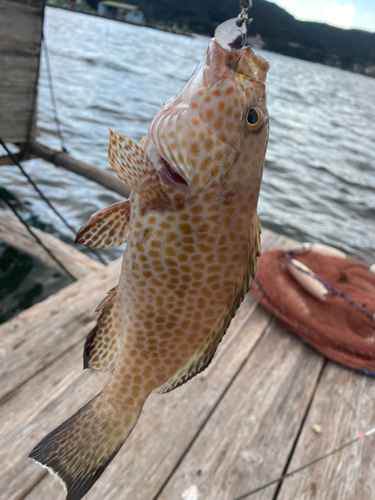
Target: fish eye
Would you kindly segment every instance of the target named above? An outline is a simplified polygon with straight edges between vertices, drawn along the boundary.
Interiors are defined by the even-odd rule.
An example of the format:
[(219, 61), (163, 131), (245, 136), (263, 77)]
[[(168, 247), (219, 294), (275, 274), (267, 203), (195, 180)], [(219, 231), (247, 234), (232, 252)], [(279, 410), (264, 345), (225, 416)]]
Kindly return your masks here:
[(258, 131), (260, 129), (264, 122), (264, 117), (262, 112), (259, 107), (255, 107), (253, 106), (248, 109), (246, 116), (246, 121), (247, 127), (249, 131), (254, 132)]

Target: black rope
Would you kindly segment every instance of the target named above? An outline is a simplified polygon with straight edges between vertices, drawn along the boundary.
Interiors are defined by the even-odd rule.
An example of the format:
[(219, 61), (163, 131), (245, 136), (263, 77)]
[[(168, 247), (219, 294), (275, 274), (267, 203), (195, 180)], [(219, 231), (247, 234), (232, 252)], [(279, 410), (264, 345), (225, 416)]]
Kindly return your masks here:
[(40, 196), (53, 211), (62, 221), (69, 230), (76, 236), (76, 231), (57, 210), (41, 191), (35, 183), (30, 177), (21, 165), (15, 156), (8, 148), (0, 136), (0, 143), (8, 154), (14, 163), (20, 170)]
[(7, 199), (0, 190), (0, 196), (1, 198), (11, 210), (37, 242), (59, 266), (68, 277), (72, 279), (72, 281), (76, 281), (76, 279), (65, 266), (52, 252), (48, 247), (46, 247), (42, 240), (34, 233), (27, 223), (23, 218)]
[(60, 121), (58, 116), (56, 102), (53, 87), (52, 80), (52, 76), (50, 63), (48, 51), (44, 31), (42, 33), (43, 48), (46, 64), (48, 79), (50, 95), (53, 112), (56, 125), (57, 132), (61, 143), (61, 147), (62, 151), (68, 153), (64, 140)]
[[(33, 180), (30, 177), (21, 165), (15, 156), (8, 148), (0, 136), (0, 143), (8, 154), (14, 163), (18, 166), (21, 171), (41, 197), (53, 211), (62, 221), (69, 230), (76, 236), (76, 231), (57, 210), (52, 204), (49, 200), (40, 190)], [(107, 264), (103, 257), (98, 253), (95, 252), (90, 249), (90, 253), (96, 256), (96, 257), (101, 263), (105, 265)]]
[[(51, 67), (47, 45), (43, 28), (41, 38), (43, 44), (43, 48), (45, 57), (48, 79), (51, 102), (57, 131), (61, 144), (61, 150), (64, 152), (69, 154), (64, 139), (62, 131), (61, 123), (58, 116), (56, 101), (53, 87)], [(48, 205), (72, 232), (76, 236), (76, 230), (70, 226), (66, 220), (62, 217), (47, 199), (43, 195), (27, 174), (18, 163), (15, 158), (11, 156), (12, 159), (18, 166), (33, 186)], [(97, 253), (89, 249), (89, 253), (96, 256), (96, 257), (102, 264), (106, 265), (107, 263), (100, 253)], [(33, 108), (31, 117), (32, 118), (36, 104), (36, 93), (38, 79), (34, 88), (35, 92), (34, 91)], [(29, 140), (31, 132), (31, 128), (30, 127), (28, 139)], [(54, 156), (60, 153), (60, 151), (54, 154)], [(53, 163), (53, 156), (50, 161)], [(5, 148), (3, 141), (1, 143)], [(43, 11), (43, 17), (44, 15), (44, 9)], [(37, 79), (38, 77), (38, 71), (37, 73)]]

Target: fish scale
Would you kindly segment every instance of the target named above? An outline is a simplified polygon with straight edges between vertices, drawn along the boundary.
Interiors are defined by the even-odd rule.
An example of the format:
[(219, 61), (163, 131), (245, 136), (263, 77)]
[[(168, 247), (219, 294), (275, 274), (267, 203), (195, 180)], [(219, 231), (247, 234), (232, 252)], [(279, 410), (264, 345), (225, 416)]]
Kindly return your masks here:
[(40, 442), (30, 454), (31, 458), (48, 469), (60, 480), (67, 493), (67, 500), (80, 500), (100, 476), (126, 440), (136, 423), (146, 400), (151, 392), (164, 393), (176, 388), (207, 367), (244, 296), (255, 273), (256, 259), (260, 252), (260, 226), (256, 208), (268, 138), (268, 115), (266, 106), (265, 81), (268, 63), (247, 47), (234, 54), (227, 54), (211, 41), (205, 56), (179, 95), (163, 104), (139, 146), (126, 137), (110, 132), (109, 160), (114, 172), (133, 189), (130, 199), (100, 210), (78, 231), (77, 242), (98, 248), (115, 247), (127, 240), (119, 282), (98, 307), (100, 314), (97, 324), (87, 337), (84, 350), (84, 368), (110, 372), (110, 379), (100, 394)]

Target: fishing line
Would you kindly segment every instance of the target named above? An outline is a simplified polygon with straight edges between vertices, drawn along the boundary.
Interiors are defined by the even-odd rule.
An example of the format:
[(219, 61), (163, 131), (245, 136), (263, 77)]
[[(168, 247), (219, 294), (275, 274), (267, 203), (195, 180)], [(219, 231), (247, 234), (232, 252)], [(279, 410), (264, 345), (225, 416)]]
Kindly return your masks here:
[(0, 197), (12, 211), (36, 241), (48, 254), (59, 266), (63, 271), (72, 281), (76, 281), (76, 279), (65, 266), (42, 241), (34, 232), (12, 204), (6, 198), (0, 190)]
[(241, 500), (250, 496), (269, 487), (270, 486), (281, 482), (285, 479), (307, 468), (312, 466), (321, 461), (327, 458), (349, 446), (369, 436), (375, 432), (375, 427), (368, 431), (363, 434), (342, 445), (328, 453), (290, 472), (283, 475), (278, 478), (271, 481), (251, 491), (233, 499), (234, 500)]
[(368, 311), (362, 306), (352, 300), (343, 293), (333, 287), (321, 279), (314, 273), (301, 268), (299, 266), (295, 265), (291, 257), (292, 256), (304, 255), (310, 251), (308, 250), (292, 250), (285, 253), (288, 261), (293, 267), (304, 274), (306, 274), (319, 282), (330, 292), (344, 300), (364, 314), (370, 319), (375, 321), (375, 314)]
[(46, 65), (49, 87), (51, 103), (53, 111), (57, 132), (61, 143), (61, 150), (68, 153), (64, 140), (60, 121), (58, 115), (56, 103), (53, 86), (51, 69), (48, 50), (44, 32), (43, 29), (42, 34), (43, 49), (46, 63)]

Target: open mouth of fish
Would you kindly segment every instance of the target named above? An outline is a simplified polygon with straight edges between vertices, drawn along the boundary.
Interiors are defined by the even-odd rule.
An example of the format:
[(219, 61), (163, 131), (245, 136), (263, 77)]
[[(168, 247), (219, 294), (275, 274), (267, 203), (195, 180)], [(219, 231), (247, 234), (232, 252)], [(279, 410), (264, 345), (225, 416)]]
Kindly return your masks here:
[(160, 156), (159, 162), (163, 166), (158, 170), (158, 174), (162, 183), (167, 186), (173, 188), (178, 188), (184, 190), (189, 190), (188, 184), (182, 176), (177, 173), (165, 159)]

